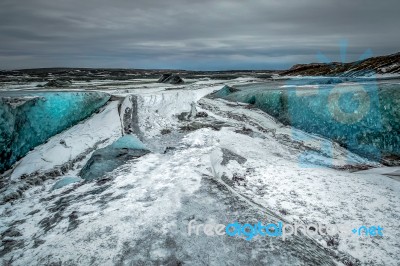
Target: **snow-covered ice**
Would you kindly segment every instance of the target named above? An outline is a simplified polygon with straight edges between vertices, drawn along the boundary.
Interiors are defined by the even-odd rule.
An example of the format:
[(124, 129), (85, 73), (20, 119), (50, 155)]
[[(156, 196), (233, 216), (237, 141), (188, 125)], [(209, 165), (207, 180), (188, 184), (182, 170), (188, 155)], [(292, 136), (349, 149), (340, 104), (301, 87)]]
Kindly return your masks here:
[[(4, 264), (21, 265), (48, 265), (60, 263), (67, 265), (233, 265), (396, 265), (400, 260), (399, 230), (400, 196), (400, 181), (386, 174), (398, 173), (398, 168), (382, 168), (380, 164), (361, 157), (329, 140), (282, 124), (267, 114), (246, 104), (204, 97), (226, 85), (239, 86), (260, 80), (243, 78), (225, 81), (201, 80), (177, 87), (151, 83), (123, 84), (108, 89), (113, 98), (100, 112), (50, 139), (33, 150), (17, 164), (9, 175), (9, 188), (1, 192), (3, 197), (21, 182), (29, 183), (19, 197), (3, 200), (0, 206), (1, 259)], [(192, 220), (201, 223), (216, 223), (227, 224), (235, 221), (253, 223), (260, 221), (308, 224), (337, 224), (341, 231), (333, 237), (321, 234), (311, 237), (303, 234), (284, 241), (278, 238), (256, 237), (249, 242), (242, 238), (225, 236), (188, 235), (188, 223)], [(108, 146), (121, 137), (134, 133), (151, 152), (128, 161), (93, 182), (81, 181), (53, 190), (53, 186), (68, 176), (76, 177), (95, 151)], [(357, 236), (350, 231), (363, 225), (384, 227), (384, 237)], [(70, 162), (74, 163), (58, 174), (45, 176)], [(36, 184), (28, 180), (37, 175), (46, 177)], [(360, 166), (367, 166), (373, 169), (360, 172), (352, 172)], [(326, 150), (325, 142), (331, 143), (331, 150)]]

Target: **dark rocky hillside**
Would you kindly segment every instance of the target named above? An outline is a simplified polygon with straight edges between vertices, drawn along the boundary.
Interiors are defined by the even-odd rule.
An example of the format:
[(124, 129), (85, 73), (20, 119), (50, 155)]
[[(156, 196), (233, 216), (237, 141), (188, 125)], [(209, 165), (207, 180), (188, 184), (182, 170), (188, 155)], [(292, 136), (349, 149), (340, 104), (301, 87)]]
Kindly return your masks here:
[(400, 53), (390, 55), (375, 57), (363, 60), (350, 63), (342, 63), (334, 62), (329, 64), (319, 63), (303, 64), (299, 64), (295, 65), (287, 71), (282, 72), (281, 75), (287, 75), (292, 76), (296, 75), (311, 76), (350, 76), (348, 77), (362, 76), (374, 74), (400, 74)]

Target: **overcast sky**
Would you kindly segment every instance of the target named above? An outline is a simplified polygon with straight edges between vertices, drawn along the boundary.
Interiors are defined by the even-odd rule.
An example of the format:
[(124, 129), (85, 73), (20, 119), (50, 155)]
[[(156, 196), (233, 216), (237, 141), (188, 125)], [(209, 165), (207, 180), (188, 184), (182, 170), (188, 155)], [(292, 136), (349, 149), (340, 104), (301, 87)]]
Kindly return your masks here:
[(222, 69), (282, 69), (297, 63), (318, 62), (317, 52), (321, 52), (333, 60), (340, 60), (340, 49), (339, 42), (344, 39), (348, 41), (348, 51), (346, 61), (355, 60), (369, 48), (374, 56), (399, 52), (400, 0), (263, 0), (236, 1), (220, 0), (83, 0), (0, 0), (0, 69), (47, 67), (110, 67), (133, 68), (158, 68), (211, 70)]

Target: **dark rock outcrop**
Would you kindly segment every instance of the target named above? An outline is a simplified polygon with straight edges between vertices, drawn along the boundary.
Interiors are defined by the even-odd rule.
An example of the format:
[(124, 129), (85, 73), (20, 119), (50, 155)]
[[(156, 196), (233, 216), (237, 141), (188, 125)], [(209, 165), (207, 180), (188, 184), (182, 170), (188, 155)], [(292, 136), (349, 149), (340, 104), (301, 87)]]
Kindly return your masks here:
[(54, 79), (56, 80), (51, 80), (47, 82), (44, 86), (45, 87), (69, 87), (72, 83), (71, 81), (67, 80), (60, 80)]
[(182, 78), (180, 76), (172, 74), (164, 74), (159, 78), (158, 82), (160, 83), (177, 84), (183, 84), (184, 82)]

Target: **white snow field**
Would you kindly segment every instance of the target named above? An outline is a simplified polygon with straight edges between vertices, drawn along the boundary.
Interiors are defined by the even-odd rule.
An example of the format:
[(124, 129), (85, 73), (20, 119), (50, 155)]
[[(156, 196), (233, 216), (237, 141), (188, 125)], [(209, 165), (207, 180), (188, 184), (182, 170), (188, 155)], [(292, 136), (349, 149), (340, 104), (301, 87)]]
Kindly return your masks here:
[[(107, 105), (89, 118), (53, 137), (30, 152), (2, 177), (7, 187), (1, 190), (0, 221), (1, 244), (0, 261), (5, 265), (400, 265), (400, 185), (397, 168), (387, 168), (352, 153), (335, 143), (331, 153), (325, 149), (326, 139), (283, 125), (267, 114), (246, 104), (204, 97), (226, 85), (235, 86), (260, 81), (250, 78), (231, 80), (203, 80), (177, 86), (138, 81), (101, 87), (97, 89), (113, 95)], [(337, 225), (339, 232), (333, 235), (318, 233), (312, 236), (303, 233), (284, 240), (278, 237), (257, 236), (248, 242), (244, 237), (218, 236), (188, 234), (188, 224), (192, 219), (198, 224), (229, 224), (235, 222), (254, 224), (258, 222)], [(55, 183), (67, 176), (77, 176), (96, 149), (106, 147), (125, 134), (135, 134), (152, 152), (129, 161), (95, 181), (83, 181), (52, 190)], [(355, 234), (351, 231), (362, 226), (383, 226), (383, 236), (368, 236)], [(360, 166), (367, 166), (373, 169), (360, 172), (354, 171)]]

